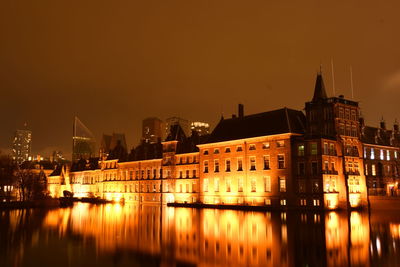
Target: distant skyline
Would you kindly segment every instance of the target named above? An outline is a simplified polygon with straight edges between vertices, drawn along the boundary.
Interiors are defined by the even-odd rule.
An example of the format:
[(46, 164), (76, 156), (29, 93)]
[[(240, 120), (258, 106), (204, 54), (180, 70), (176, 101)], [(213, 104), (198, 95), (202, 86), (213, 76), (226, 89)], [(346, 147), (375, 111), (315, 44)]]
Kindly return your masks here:
[(312, 98), (315, 76), (321, 63), (328, 94), (332, 97), (331, 58), (334, 62), (336, 95), (342, 94), (351, 99), (350, 65), (353, 69), (354, 97), (359, 102), (367, 124), (378, 126), (382, 115), (391, 129), (395, 118), (400, 119), (400, 109), (397, 102), (400, 97), (400, 37), (398, 33), (400, 2), (392, 0), (380, 2), (369, 0), (363, 1), (329, 2), (314, 0), (286, 2), (257, 0), (249, 2), (235, 0), (225, 1), (168, 1), (109, 3), (91, 0), (77, 3), (45, 0), (40, 2), (4, 2), (0, 6), (0, 119), (2, 126), (0, 132), (0, 150), (10, 150), (14, 131), (27, 123), (32, 132), (32, 153), (49, 154), (54, 150), (62, 150), (67, 157), (71, 157), (73, 117), (77, 115), (93, 133), (99, 143), (103, 133), (126, 133), (128, 147), (136, 146), (140, 140), (142, 119), (152, 116), (164, 119), (175, 115), (190, 120), (209, 122), (214, 128), (222, 113), (226, 118), (236, 111), (238, 102), (245, 104), (245, 115), (285, 107), (303, 110), (304, 103)]

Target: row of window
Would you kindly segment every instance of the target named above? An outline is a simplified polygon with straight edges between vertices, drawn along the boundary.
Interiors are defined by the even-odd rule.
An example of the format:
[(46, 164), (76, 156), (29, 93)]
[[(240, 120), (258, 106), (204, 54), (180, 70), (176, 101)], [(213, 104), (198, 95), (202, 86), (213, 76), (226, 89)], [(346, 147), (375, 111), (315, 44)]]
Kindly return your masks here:
[[(285, 145), (285, 141), (283, 140), (280, 140), (276, 141), (276, 146), (277, 148), (284, 147)], [(270, 142), (264, 142), (262, 145), (262, 149), (269, 149), (270, 147)], [(256, 144), (249, 144), (247, 149), (251, 151), (256, 150)], [(237, 146), (236, 147), (236, 152), (240, 152), (243, 151), (243, 146), (241, 145)], [(213, 154), (220, 154), (220, 149), (218, 148), (216, 148), (213, 150)], [(231, 147), (226, 147), (224, 150), (225, 153), (230, 153), (231, 151)], [(209, 150), (207, 149), (203, 151), (203, 155), (209, 155)]]
[(191, 156), (186, 156), (188, 157), (177, 157), (177, 164), (191, 164), (198, 163), (197, 157), (195, 156), (189, 157)]
[(372, 164), (370, 165), (366, 163), (365, 166), (365, 174), (366, 176), (370, 175), (375, 176), (387, 176), (394, 175), (396, 178), (399, 174), (398, 166), (394, 165), (383, 165), (381, 164), (377, 166), (376, 164)]
[[(257, 184), (257, 178), (251, 178), (250, 183), (250, 192), (264, 192), (271, 193), (271, 177), (266, 175), (263, 179), (263, 184)], [(244, 188), (244, 182), (243, 178), (237, 178), (237, 183), (235, 182), (238, 188), (233, 188), (232, 183), (232, 178), (225, 178), (225, 192), (243, 192)], [(279, 185), (279, 189), (278, 187), (279, 192), (286, 192), (286, 177), (278, 177)], [(213, 192), (220, 192), (220, 178), (213, 178)], [(209, 179), (206, 177), (203, 181), (203, 192), (209, 192)]]
[[(277, 163), (278, 169), (284, 169), (285, 167), (285, 156), (284, 154), (281, 154), (277, 155)], [(249, 160), (249, 171), (253, 171), (257, 170), (257, 166), (256, 157), (250, 157)], [(263, 158), (263, 170), (269, 170), (270, 168), (270, 156), (268, 155), (264, 155)], [(237, 158), (236, 161), (236, 171), (243, 171), (243, 159), (241, 158)], [(227, 172), (231, 172), (231, 159), (226, 159), (225, 162), (224, 171)], [(214, 172), (216, 173), (220, 172), (220, 163), (219, 159), (215, 159), (214, 162)], [(203, 163), (203, 172), (208, 174), (209, 170), (209, 162), (210, 161), (206, 160)]]
[(364, 158), (366, 159), (368, 158), (374, 160), (374, 159), (378, 159), (378, 154), (380, 160), (385, 160), (389, 161), (393, 157), (394, 159), (398, 159), (398, 153), (397, 151), (393, 151), (381, 149), (371, 148), (364, 147)]
[[(153, 185), (147, 184), (143, 184), (141, 185), (141, 189), (139, 192), (139, 184), (123, 185), (117, 186), (119, 185), (106, 185), (108, 184), (104, 185), (104, 191), (105, 193), (109, 192), (128, 193), (140, 193), (159, 192), (163, 192), (162, 189), (162, 185), (160, 184), (151, 184)], [(182, 184), (177, 185), (176, 191), (174, 192), (185, 193), (196, 193), (196, 182), (194, 182), (193, 181), (191, 191), (190, 188), (190, 184), (186, 182), (185, 186)], [(165, 184), (164, 187), (164, 192), (171, 192), (172, 187), (171, 189), (169, 185), (170, 184)]]

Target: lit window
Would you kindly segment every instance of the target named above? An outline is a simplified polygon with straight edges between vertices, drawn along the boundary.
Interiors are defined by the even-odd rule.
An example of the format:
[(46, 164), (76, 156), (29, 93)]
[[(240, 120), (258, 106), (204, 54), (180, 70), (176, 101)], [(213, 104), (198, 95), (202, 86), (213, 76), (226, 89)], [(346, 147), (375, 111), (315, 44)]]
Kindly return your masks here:
[(206, 177), (203, 181), (203, 188), (204, 192), (208, 192), (208, 180)]
[(231, 192), (231, 180), (230, 179), (226, 179), (226, 192)]
[(277, 141), (276, 145), (277, 143), (277, 147), (284, 147), (285, 146), (285, 142), (282, 140), (278, 140), (280, 141)]
[(313, 201), (313, 205), (316, 206), (320, 206), (320, 200), (318, 199), (314, 199)]
[(217, 159), (215, 160), (214, 161), (214, 172), (219, 172), (219, 160)]
[(264, 186), (265, 192), (271, 192), (271, 178), (270, 176), (266, 176), (265, 178), (264, 176)]
[(281, 206), (286, 206), (286, 199), (281, 199), (280, 202)]
[(264, 166), (264, 170), (269, 170), (270, 168), (270, 156), (268, 155), (264, 155), (263, 160)]
[(264, 142), (262, 148), (265, 149), (269, 149), (270, 147), (270, 143), (269, 142), (265, 142), (265, 144)]
[(278, 155), (278, 169), (284, 169), (285, 167), (285, 156), (283, 154), (279, 154), (281, 155)]
[(228, 172), (232, 171), (231, 170), (231, 163), (230, 159), (227, 159), (225, 163), (226, 167), (225, 171)]
[(329, 154), (329, 149), (328, 144), (326, 141), (324, 144), (324, 154), (327, 155)]
[(311, 155), (317, 155), (318, 151), (317, 147), (317, 143), (312, 143), (310, 144), (311, 150)]
[(256, 170), (256, 158), (255, 157), (251, 157), (250, 160), (250, 169), (251, 171)]
[(390, 158), (390, 152), (388, 149), (386, 152), (386, 158), (389, 162)]
[(376, 176), (376, 165), (374, 164), (371, 165), (371, 170), (372, 176)]
[(381, 149), (380, 152), (380, 160), (384, 160), (384, 150)]
[(299, 146), (298, 144), (298, 156), (304, 156), (305, 152), (305, 148), (304, 144), (300, 144)]
[(239, 178), (238, 181), (238, 192), (243, 192), (243, 178)]
[(374, 148), (371, 148), (370, 160), (371, 158), (372, 160), (375, 159), (375, 153)]
[(279, 191), (282, 192), (286, 192), (286, 181), (285, 177), (279, 177)]
[(335, 155), (336, 153), (335, 149), (335, 145), (332, 143), (330, 143), (330, 155)]
[(251, 180), (251, 192), (256, 192), (256, 180), (257, 179), (253, 178)]
[(214, 190), (215, 192), (219, 192), (219, 178), (215, 178), (214, 181)]
[(208, 161), (204, 161), (204, 173), (208, 173)]
[(238, 158), (237, 161), (237, 169), (238, 171), (242, 171), (243, 169), (243, 163), (241, 158)]

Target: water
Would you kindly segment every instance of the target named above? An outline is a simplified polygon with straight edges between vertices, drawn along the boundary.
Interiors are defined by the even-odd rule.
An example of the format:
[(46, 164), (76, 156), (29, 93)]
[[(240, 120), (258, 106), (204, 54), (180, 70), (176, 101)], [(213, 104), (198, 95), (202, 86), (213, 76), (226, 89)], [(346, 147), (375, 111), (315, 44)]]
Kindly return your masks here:
[(367, 213), (355, 212), (302, 213), (298, 212), (251, 212), (224, 210), (176, 208), (153, 206), (120, 205), (116, 204), (96, 205), (77, 203), (74, 207), (50, 210), (20, 210), (0, 211), (0, 266), (243, 266), (400, 266), (400, 215), (396, 212)]

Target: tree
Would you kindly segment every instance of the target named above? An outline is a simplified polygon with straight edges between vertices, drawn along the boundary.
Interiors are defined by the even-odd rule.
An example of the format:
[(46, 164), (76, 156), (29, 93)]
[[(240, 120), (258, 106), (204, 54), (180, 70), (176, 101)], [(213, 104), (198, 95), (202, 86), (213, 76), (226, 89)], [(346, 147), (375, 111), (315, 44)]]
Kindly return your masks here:
[(14, 173), (17, 167), (13, 162), (10, 156), (8, 155), (1, 155), (1, 151), (0, 154), (0, 198), (3, 198), (9, 201), (11, 198), (12, 189), (15, 185), (15, 180)]
[(43, 170), (38, 173), (30, 169), (21, 169), (16, 172), (16, 184), (19, 195), (19, 198), (21, 201), (36, 200), (44, 199), (47, 195), (47, 180)]

